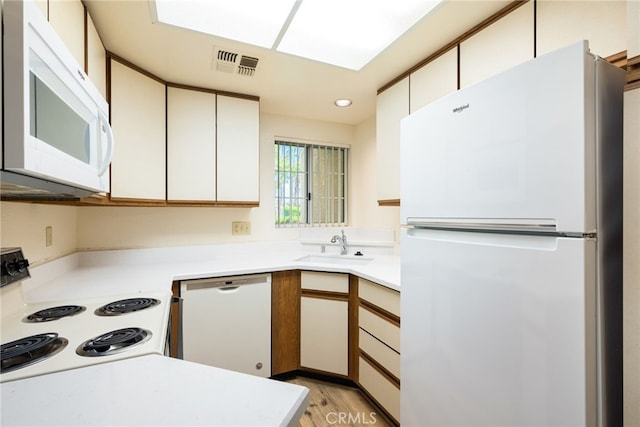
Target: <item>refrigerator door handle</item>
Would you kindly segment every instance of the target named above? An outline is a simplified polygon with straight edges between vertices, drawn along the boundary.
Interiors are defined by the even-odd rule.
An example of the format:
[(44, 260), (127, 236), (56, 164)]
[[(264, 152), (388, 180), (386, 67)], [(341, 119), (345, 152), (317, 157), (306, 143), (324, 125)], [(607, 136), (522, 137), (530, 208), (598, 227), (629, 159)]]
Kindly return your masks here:
[(417, 228), (410, 228), (406, 230), (406, 239), (417, 242), (420, 241), (444, 242), (467, 245), (493, 247), (513, 248), (538, 251), (556, 251), (560, 240), (564, 240), (562, 236), (548, 235), (532, 235), (501, 233), (488, 233), (468, 232), (461, 230), (453, 233), (449, 230), (439, 229)]
[(556, 226), (555, 221), (542, 219), (519, 219), (515, 220), (498, 218), (480, 219), (464, 218), (466, 219), (432, 218), (408, 218), (406, 227), (410, 229), (425, 229), (455, 231), (483, 232), (490, 233), (515, 234), (525, 234), (568, 237), (586, 237), (585, 233), (567, 232), (559, 231)]

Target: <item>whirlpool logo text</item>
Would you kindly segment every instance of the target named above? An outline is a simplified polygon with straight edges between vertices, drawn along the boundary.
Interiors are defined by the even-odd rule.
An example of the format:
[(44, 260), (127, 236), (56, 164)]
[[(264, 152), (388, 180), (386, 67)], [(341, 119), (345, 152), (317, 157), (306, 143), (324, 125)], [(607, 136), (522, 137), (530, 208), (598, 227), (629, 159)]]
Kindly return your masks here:
[(452, 110), (452, 112), (457, 113), (459, 113), (463, 111), (468, 108), (469, 108), (469, 104), (465, 104), (457, 107)]

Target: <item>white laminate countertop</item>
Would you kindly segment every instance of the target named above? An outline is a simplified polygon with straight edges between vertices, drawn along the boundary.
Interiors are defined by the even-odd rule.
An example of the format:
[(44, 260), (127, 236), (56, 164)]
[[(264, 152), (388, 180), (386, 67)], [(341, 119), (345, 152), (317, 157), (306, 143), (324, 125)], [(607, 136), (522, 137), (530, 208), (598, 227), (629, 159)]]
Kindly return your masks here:
[(171, 289), (172, 281), (181, 280), (239, 275), (299, 269), (319, 271), (351, 273), (395, 290), (400, 291), (400, 257), (395, 255), (373, 254), (365, 253), (372, 261), (366, 264), (303, 262), (296, 260), (312, 253), (303, 251), (300, 245), (277, 243), (261, 243), (257, 244), (225, 244), (205, 246), (174, 247), (81, 252), (32, 268), (32, 278), (23, 282), (23, 293), (27, 302), (66, 300), (70, 298), (86, 298), (135, 292), (145, 292)]
[[(179, 426), (270, 426), (296, 424), (308, 404), (308, 390), (302, 387), (157, 355), (137, 357), (13, 381), (0, 384), (2, 411), (1, 425), (62, 426), (84, 425)], [(32, 277), (4, 294), (2, 304), (3, 319), (21, 304), (61, 301), (67, 303), (101, 296), (169, 291), (174, 281), (301, 269), (318, 271), (350, 273), (400, 291), (400, 256), (364, 252), (372, 261), (366, 264), (302, 262), (297, 259), (312, 254), (295, 243), (261, 243), (80, 252), (31, 268)]]
[(2, 407), (1, 426), (243, 426), (295, 426), (308, 404), (308, 388), (157, 355), (149, 355), (0, 384)]

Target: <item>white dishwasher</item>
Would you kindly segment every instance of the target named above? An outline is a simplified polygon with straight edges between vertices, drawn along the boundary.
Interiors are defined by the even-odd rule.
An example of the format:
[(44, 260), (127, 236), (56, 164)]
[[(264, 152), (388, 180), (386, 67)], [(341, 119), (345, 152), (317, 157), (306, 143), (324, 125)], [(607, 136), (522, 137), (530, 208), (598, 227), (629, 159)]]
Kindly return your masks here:
[(183, 330), (183, 356), (186, 360), (264, 377), (271, 376), (271, 274), (257, 274), (240, 276), (182, 281), (181, 286)]

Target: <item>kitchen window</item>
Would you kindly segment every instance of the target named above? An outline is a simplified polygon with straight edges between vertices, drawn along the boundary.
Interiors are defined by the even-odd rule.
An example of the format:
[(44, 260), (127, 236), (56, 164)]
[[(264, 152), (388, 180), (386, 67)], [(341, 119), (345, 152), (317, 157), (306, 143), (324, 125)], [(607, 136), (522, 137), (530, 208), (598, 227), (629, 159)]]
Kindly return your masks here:
[(348, 148), (343, 147), (276, 140), (275, 145), (275, 222), (277, 227), (316, 226), (321, 225), (346, 225), (347, 187), (347, 170)]

